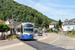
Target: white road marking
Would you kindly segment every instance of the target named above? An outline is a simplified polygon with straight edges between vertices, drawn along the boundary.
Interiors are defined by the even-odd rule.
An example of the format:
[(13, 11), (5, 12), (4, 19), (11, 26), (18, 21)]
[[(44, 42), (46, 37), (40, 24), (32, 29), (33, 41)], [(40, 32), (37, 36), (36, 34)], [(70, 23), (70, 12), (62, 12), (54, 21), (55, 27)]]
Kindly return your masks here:
[(59, 35), (57, 38), (57, 39), (54, 40), (49, 43), (50, 44), (58, 40), (59, 39)]

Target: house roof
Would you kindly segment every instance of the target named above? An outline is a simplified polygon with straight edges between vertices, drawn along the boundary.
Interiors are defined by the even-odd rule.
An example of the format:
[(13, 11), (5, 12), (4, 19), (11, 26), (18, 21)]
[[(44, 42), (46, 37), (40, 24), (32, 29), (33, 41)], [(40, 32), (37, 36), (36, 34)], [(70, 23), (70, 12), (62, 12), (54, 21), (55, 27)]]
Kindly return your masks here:
[(72, 19), (68, 21), (75, 21), (75, 18)]
[(63, 26), (64, 25), (75, 25), (75, 18), (73, 18), (73, 19), (65, 21), (64, 22)]
[(59, 22), (52, 22), (48, 25), (54, 25), (58, 23)]
[(61, 24), (64, 25), (64, 22), (68, 21), (68, 19), (64, 19), (66, 20)]
[(2, 21), (1, 19), (0, 22), (3, 22), (4, 23), (3, 19)]
[(67, 19), (66, 18), (64, 22), (69, 20)]
[(14, 27), (11, 26), (9, 27), (14, 29)]

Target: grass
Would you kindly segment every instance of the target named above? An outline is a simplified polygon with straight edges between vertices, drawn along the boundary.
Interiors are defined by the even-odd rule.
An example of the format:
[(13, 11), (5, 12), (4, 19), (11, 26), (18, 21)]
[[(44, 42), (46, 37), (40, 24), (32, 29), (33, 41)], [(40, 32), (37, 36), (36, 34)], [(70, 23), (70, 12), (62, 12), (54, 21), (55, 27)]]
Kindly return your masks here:
[(17, 38), (16, 35), (13, 35), (13, 39), (16, 39)]
[(69, 33), (68, 36), (74, 38), (75, 38), (75, 34), (73, 34)]
[[(16, 35), (13, 35), (13, 39), (16, 39), (17, 38)], [(7, 34), (7, 38), (8, 40), (8, 36)]]

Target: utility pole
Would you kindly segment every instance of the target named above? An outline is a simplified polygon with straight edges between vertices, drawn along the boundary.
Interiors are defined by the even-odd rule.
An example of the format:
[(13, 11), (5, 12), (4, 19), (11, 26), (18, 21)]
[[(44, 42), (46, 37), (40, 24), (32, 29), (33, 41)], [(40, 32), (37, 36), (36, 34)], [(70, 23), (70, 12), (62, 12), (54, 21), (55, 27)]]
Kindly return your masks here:
[(13, 12), (12, 14), (12, 35), (13, 33)]

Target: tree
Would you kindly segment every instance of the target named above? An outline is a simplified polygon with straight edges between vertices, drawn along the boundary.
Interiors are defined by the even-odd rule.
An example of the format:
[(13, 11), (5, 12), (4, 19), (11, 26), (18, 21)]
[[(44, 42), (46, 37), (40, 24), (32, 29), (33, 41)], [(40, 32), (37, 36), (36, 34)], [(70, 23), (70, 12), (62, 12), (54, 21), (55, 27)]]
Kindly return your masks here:
[[(53, 20), (49, 18), (45, 15), (44, 15), (38, 11), (32, 8), (27, 6), (28, 5), (24, 5), (14, 1), (15, 0), (7, 0), (9, 1), (5, 0), (0, 0), (0, 14), (3, 15), (4, 19), (5, 22), (7, 19), (11, 19), (11, 14), (13, 13), (14, 14), (13, 18), (16, 18), (14, 17), (18, 16), (18, 18), (17, 22), (19, 23), (23, 22), (27, 22), (30, 21), (35, 23), (35, 27), (41, 27), (41, 26), (44, 20), (45, 22), (46, 20), (46, 24), (45, 25), (47, 29), (48, 27), (50, 22), (53, 21)], [(1, 21), (3, 19), (1, 15), (0, 17)]]
[(61, 29), (61, 25), (62, 23), (60, 19), (58, 23), (59, 24), (57, 24), (53, 26), (59, 30), (60, 27)]
[(60, 28), (62, 23), (60, 19), (59, 18), (59, 26)]
[(10, 26), (4, 23), (0, 22), (0, 32), (5, 32), (6, 30), (9, 31), (10, 30)]
[(46, 21), (43, 21), (42, 26), (41, 24), (42, 29), (44, 27), (46, 27)]
[(56, 27), (54, 23), (54, 29)]

